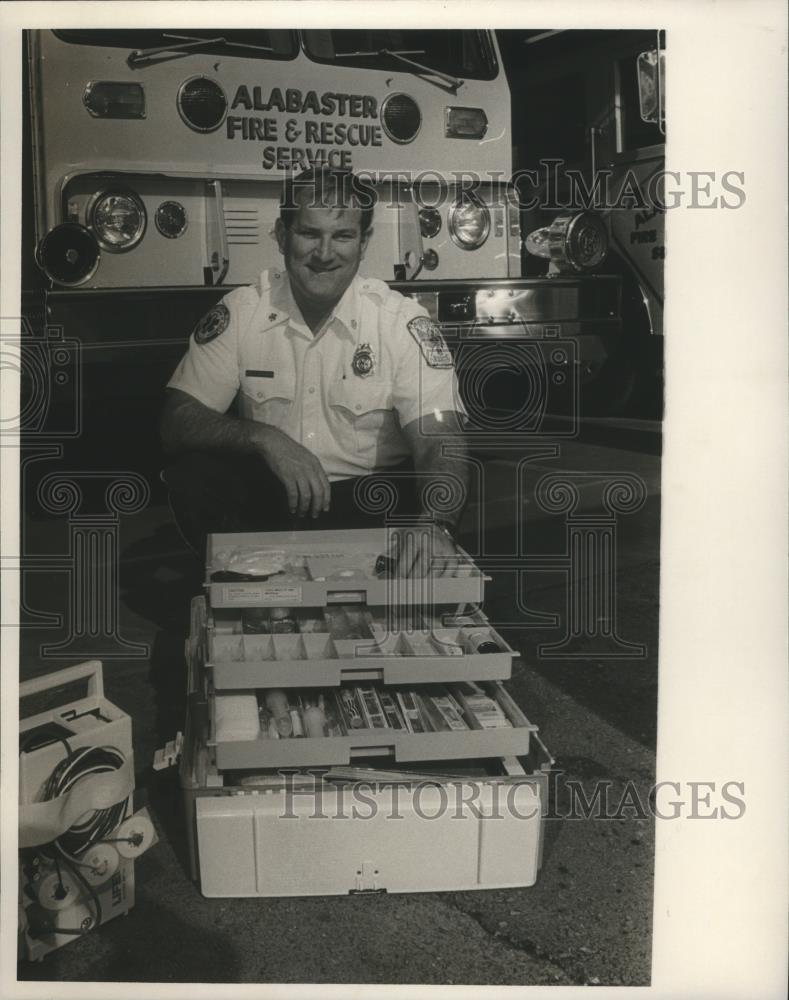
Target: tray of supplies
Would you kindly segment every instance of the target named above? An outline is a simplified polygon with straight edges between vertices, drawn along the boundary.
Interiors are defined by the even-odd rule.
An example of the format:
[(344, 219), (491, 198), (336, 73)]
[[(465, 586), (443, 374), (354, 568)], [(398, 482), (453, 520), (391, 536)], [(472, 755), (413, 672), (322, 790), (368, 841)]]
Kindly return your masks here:
[(388, 688), (375, 684), (343, 685), (338, 688), (273, 688), (226, 693), (210, 692), (208, 700), (210, 723), (209, 745), (214, 748), (218, 769), (235, 769), (348, 764), (361, 758), (386, 757), (394, 761), (445, 760), (527, 755), (532, 732), (537, 731), (499, 682), (468, 682), (455, 685), (425, 684)]
[(505, 680), (511, 676), (513, 656), (518, 655), (491, 626), (481, 611), (462, 616), (404, 617), (387, 609), (350, 605), (332, 605), (322, 609), (288, 609), (286, 615), (264, 609), (219, 610), (211, 613), (205, 635), (205, 662), (216, 690), (273, 687), (337, 686), (344, 682), (379, 681), (387, 685), (468, 680)]
[[(455, 555), (442, 564), (442, 573), (407, 579), (393, 575), (392, 534), (388, 528), (325, 531), (210, 534), (207, 546), (206, 584), (212, 608), (251, 607), (322, 607), (332, 603), (361, 603), (369, 605), (406, 605), (477, 604), (483, 600), (485, 578), (466, 551), (456, 545)], [(425, 527), (413, 527), (414, 532), (425, 532)]]

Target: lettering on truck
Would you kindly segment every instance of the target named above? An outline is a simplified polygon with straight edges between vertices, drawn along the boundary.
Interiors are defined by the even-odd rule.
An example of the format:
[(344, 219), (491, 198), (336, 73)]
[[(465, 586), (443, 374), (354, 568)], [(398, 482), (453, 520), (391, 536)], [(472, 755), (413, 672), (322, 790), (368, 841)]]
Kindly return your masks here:
[[(373, 123), (316, 121), (312, 119), (288, 118), (281, 132), (279, 119), (252, 115), (230, 114), (226, 120), (226, 135), (228, 139), (259, 141), (276, 144), (262, 148), (262, 168), (267, 169), (286, 170), (325, 166), (342, 169), (352, 169), (352, 150), (320, 147), (381, 147), (383, 142), (381, 125), (377, 124), (378, 102), (374, 96), (331, 92), (321, 93), (311, 90), (304, 92), (296, 88), (272, 88), (264, 95), (263, 87), (242, 84), (237, 88), (230, 111), (271, 111), (303, 115), (336, 116), (377, 120)], [(288, 145), (278, 145), (284, 140)]]

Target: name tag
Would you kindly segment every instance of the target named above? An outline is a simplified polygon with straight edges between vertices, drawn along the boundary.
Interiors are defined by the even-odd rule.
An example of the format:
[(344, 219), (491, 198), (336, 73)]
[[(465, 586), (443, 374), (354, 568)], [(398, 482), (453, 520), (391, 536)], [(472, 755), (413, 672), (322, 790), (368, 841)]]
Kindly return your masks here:
[(246, 370), (245, 373), (246, 377), (274, 378), (275, 373), (273, 371), (265, 370)]

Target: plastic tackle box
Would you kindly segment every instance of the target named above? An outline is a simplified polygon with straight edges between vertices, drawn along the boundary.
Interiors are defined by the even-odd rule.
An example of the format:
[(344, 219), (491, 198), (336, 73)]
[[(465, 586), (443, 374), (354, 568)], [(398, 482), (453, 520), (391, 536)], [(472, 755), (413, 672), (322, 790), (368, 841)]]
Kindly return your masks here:
[[(480, 609), (485, 580), (466, 553), (459, 549), (455, 575), (413, 582), (378, 577), (377, 569), (388, 540), (384, 530), (216, 535), (209, 537), (205, 597), (193, 600), (191, 633), (186, 645), (189, 679), (187, 720), (180, 768), (192, 872), (205, 896), (266, 896), (381, 891), (418, 891), (531, 885), (539, 870), (549, 757), (533, 725), (500, 683), (510, 678), (515, 652), (491, 626)], [(289, 705), (313, 705), (319, 697), (343, 707), (342, 693), (354, 692), (361, 716), (321, 735), (288, 732), (285, 739), (265, 727), (267, 696), (276, 692)], [(385, 691), (390, 703), (402, 693), (401, 714), (384, 722), (370, 715), (364, 696), (383, 706)], [(366, 622), (366, 632), (345, 636), (334, 629), (338, 614)], [(414, 697), (428, 712), (421, 716), (424, 728), (405, 720)], [(486, 725), (472, 698), (483, 698), (498, 720)], [(259, 612), (265, 628), (250, 630), (251, 609), (276, 609)], [(436, 706), (449, 702), (451, 719), (436, 716)], [(279, 631), (273, 617), (284, 614), (289, 628)], [(237, 706), (247, 728), (232, 716)]]

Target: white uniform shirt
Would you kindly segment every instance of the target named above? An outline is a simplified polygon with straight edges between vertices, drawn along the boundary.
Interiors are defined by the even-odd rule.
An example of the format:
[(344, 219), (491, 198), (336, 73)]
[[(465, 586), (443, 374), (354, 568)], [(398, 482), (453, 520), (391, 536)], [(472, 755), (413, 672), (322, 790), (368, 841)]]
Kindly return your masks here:
[(314, 453), (331, 481), (392, 467), (409, 457), (411, 451), (400, 429), (419, 417), (441, 411), (465, 413), (448, 350), (424, 308), (376, 279), (355, 277), (318, 335), (313, 335), (294, 300), (286, 272), (269, 269), (261, 274), (257, 285), (236, 288), (221, 300), (229, 314), (225, 331), (202, 344), (193, 334), (187, 351), (167, 386), (186, 392), (215, 411), (225, 413), (238, 393), (239, 416), (273, 425)]

